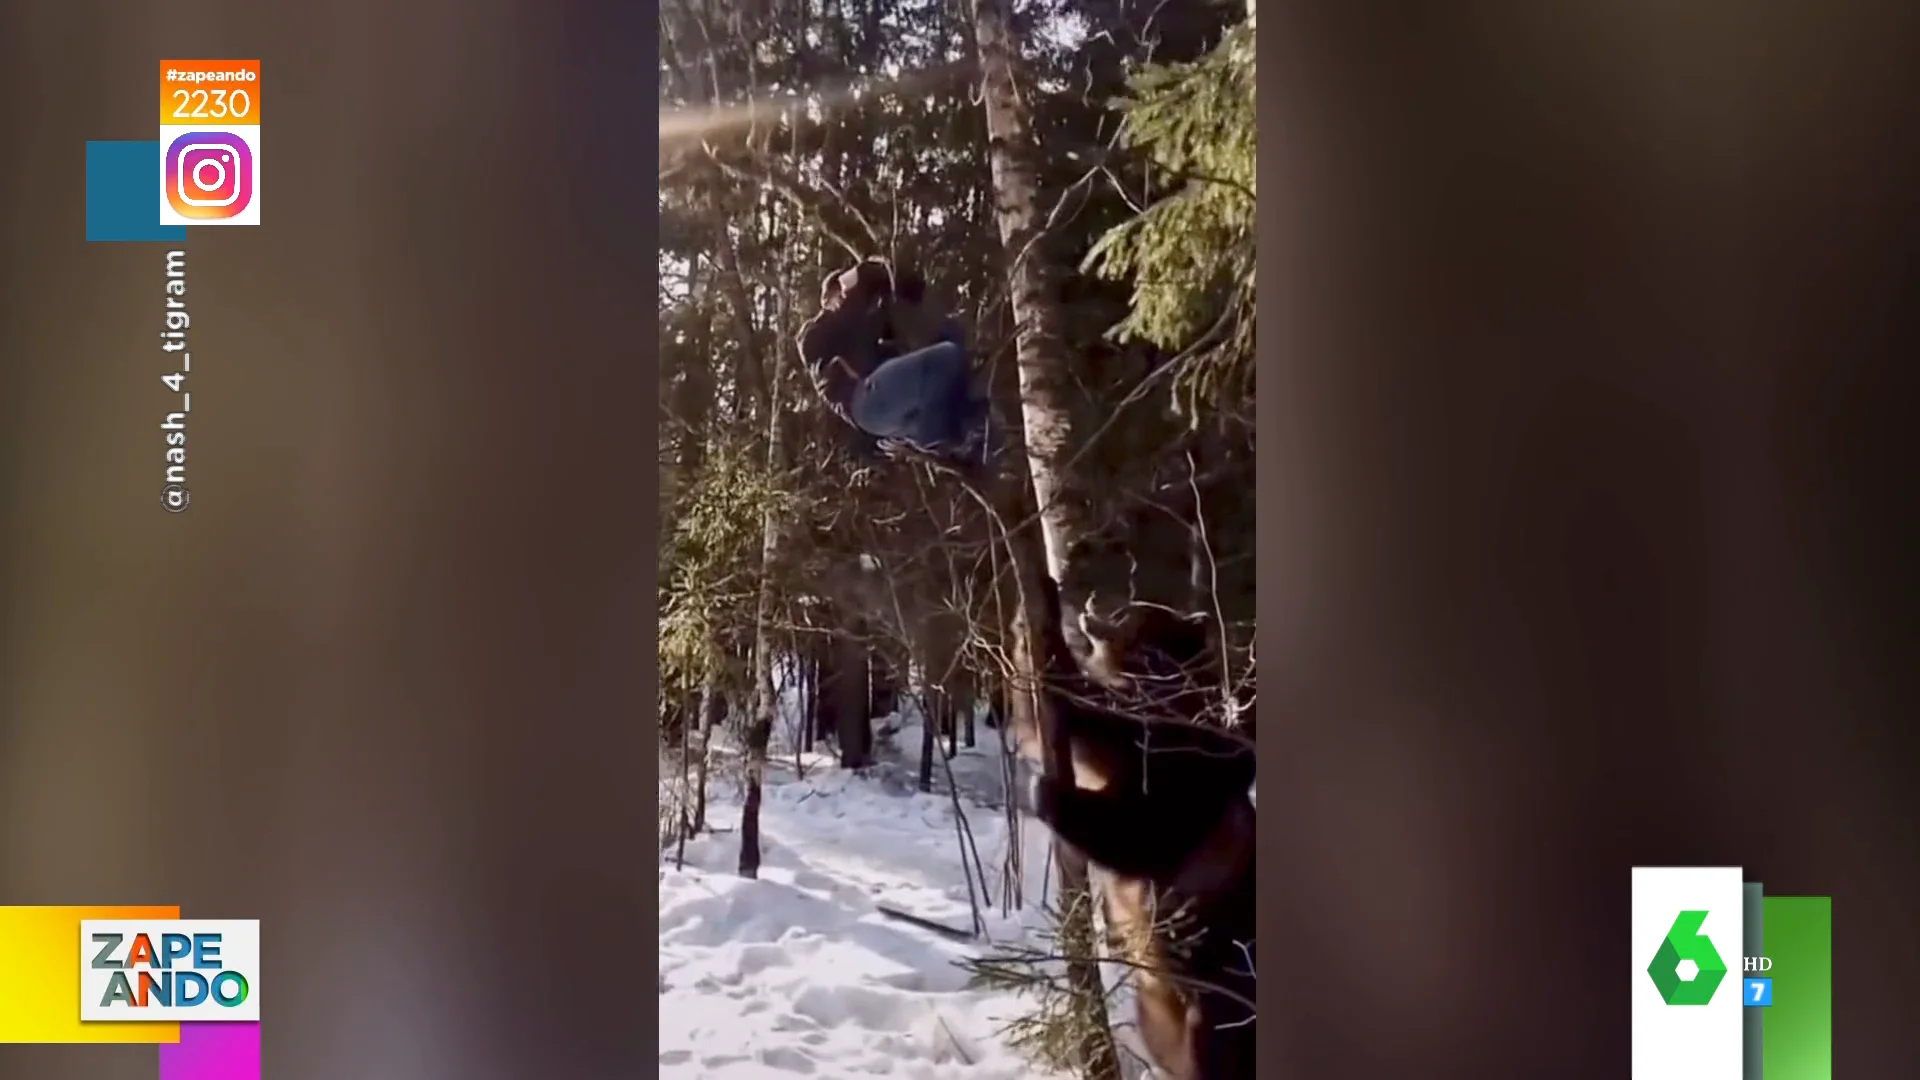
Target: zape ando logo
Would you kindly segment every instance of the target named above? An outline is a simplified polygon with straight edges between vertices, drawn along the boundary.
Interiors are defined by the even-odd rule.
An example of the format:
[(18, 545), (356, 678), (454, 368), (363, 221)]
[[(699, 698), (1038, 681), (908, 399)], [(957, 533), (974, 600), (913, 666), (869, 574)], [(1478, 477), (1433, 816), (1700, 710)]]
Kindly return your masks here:
[(81, 1017), (83, 1021), (258, 1021), (258, 920), (86, 920), (81, 923)]
[(1708, 912), (1691, 910), (1680, 913), (1662, 941), (1647, 970), (1662, 999), (1669, 1005), (1705, 1005), (1709, 1003), (1728, 970), (1711, 940), (1700, 930)]

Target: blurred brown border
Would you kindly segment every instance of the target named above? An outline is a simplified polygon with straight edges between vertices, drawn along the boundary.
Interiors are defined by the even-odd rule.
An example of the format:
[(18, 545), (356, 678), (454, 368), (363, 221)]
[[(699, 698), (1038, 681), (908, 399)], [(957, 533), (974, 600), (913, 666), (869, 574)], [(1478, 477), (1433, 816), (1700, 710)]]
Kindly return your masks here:
[(1270, 6), (1261, 33), (1263, 268), (1261, 523), (1263, 1075), (1290, 1077), (1627, 1077), (1630, 866), (1736, 862), (1772, 893), (1836, 897), (1836, 1075), (1898, 1076), (1917, 1056), (1907, 979), (1916, 951), (1913, 785), (1915, 538), (1910, 516), (1913, 265), (1916, 189), (1913, 6), (1642, 3)]
[[(655, 215), (643, 174), (654, 158), (653, 13), (611, 3), (274, 4), (189, 0), (153, 7), (81, 0), (0, 8), (0, 125), (10, 167), (0, 171), (0, 329), (0, 903), (162, 902), (201, 916), (259, 916), (266, 941), (266, 1074), (278, 1078), (640, 1076), (657, 1070), (655, 1015), (631, 959), (654, 935), (655, 359)], [(161, 246), (83, 243), (83, 141), (152, 138), (157, 59), (259, 57), (275, 105), (263, 134), (261, 227), (196, 230), (186, 244), (193, 353), (189, 512), (161, 512)], [(0, 1047), (0, 1077), (152, 1080), (153, 1048)]]

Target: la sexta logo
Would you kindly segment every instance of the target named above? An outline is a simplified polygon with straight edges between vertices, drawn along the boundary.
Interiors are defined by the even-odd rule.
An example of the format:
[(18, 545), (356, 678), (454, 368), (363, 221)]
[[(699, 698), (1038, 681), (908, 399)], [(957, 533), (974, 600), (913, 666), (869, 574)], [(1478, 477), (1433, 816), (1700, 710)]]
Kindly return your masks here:
[(1701, 929), (1709, 912), (1698, 910), (1681, 911), (1659, 946), (1647, 970), (1662, 999), (1669, 1005), (1693, 1006), (1709, 1004), (1728, 969), (1712, 941)]

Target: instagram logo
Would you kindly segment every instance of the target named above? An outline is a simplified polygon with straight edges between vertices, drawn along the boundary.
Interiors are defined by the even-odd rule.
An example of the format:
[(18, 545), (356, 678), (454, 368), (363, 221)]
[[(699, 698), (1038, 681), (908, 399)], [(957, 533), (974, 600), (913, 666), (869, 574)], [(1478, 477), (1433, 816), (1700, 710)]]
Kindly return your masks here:
[(224, 132), (187, 132), (172, 140), (163, 159), (163, 185), (166, 201), (175, 214), (195, 222), (212, 223), (237, 217), (248, 209), (254, 194), (254, 162), (251, 147), (240, 135)]

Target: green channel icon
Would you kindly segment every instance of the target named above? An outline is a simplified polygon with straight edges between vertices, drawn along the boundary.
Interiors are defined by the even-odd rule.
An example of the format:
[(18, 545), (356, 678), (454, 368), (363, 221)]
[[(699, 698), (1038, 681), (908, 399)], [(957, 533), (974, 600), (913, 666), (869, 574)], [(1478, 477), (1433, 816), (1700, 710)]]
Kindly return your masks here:
[[(1711, 941), (1699, 931), (1708, 913), (1704, 911), (1681, 911), (1646, 969), (1661, 997), (1669, 1005), (1705, 1005), (1710, 1002), (1728, 970)], [(1679, 965), (1690, 960), (1696, 967), (1696, 975), (1690, 980), (1682, 979)]]

